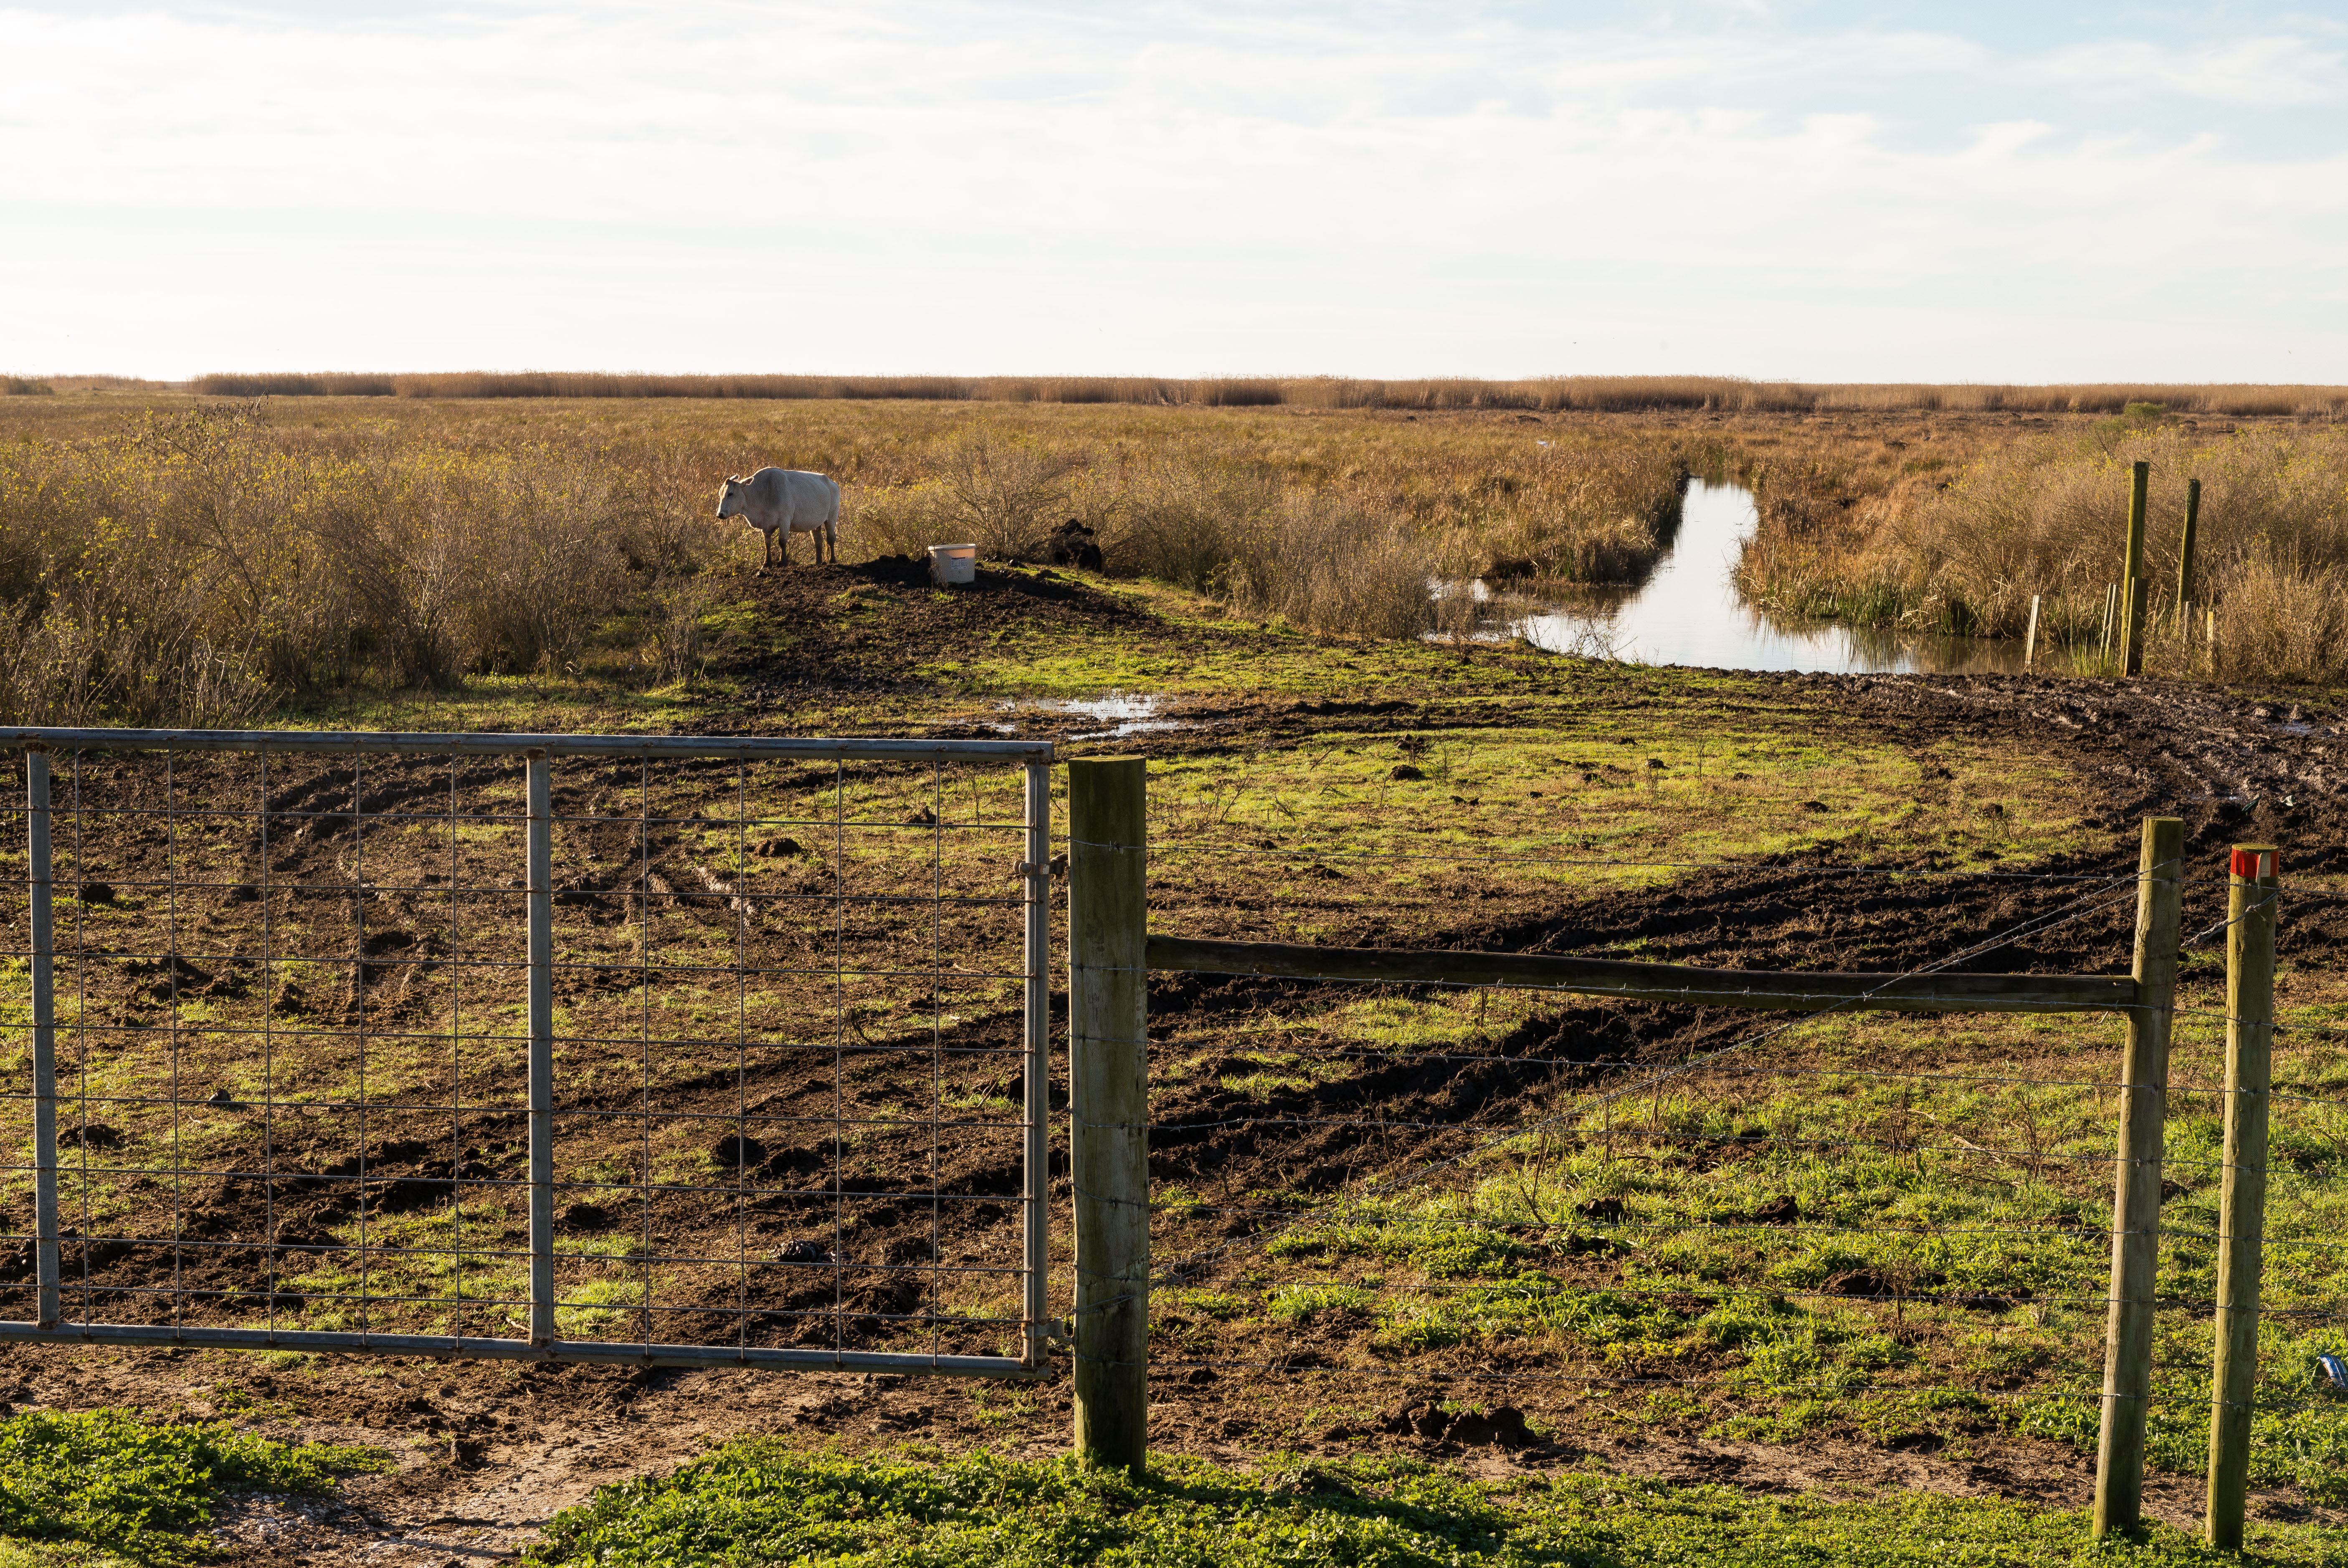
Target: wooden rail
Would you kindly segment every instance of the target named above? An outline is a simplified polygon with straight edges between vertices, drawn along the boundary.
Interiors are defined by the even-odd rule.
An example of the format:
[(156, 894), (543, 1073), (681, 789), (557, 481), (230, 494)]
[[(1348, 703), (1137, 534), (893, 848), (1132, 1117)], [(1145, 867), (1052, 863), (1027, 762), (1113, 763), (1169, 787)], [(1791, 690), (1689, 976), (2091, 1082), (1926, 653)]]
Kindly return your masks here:
[(2137, 1006), (2137, 984), (2131, 976), (2057, 976), (1942, 973), (1907, 975), (1885, 973), (1747, 971), (1547, 955), (1325, 948), (1272, 943), (1200, 940), (1152, 934), (1145, 945), (1148, 969), (1319, 979), (1471, 986), (1510, 986), (1669, 1002), (1691, 1002), (1771, 1010), (1993, 1011), (2052, 1012), (2123, 1011)]

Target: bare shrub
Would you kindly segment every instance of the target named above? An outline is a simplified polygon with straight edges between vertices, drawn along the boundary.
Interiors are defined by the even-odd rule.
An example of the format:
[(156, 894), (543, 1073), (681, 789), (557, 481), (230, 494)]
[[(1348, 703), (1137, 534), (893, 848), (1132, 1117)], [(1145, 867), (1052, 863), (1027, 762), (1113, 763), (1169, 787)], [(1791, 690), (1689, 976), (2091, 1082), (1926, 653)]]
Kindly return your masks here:
[(628, 541), (653, 549), (652, 505), (632, 470), (582, 451), (529, 446), (489, 451), (417, 440), (323, 441), (270, 429), (255, 407), (214, 405), (170, 415), (149, 415), (107, 439), (21, 443), (0, 452), (0, 595), (13, 606), (20, 644), (0, 697), (23, 712), (73, 712), (85, 720), (162, 724), (239, 723), (264, 708), (271, 694), (366, 676), (402, 683), (446, 682), (466, 669), (519, 671), (561, 665), (633, 592)]
[(45, 613), (36, 605), (22, 604), (8, 611), (0, 627), (0, 723), (10, 725), (85, 725), (98, 719), (101, 677), (92, 641), (84, 627), (69, 615)]
[(1281, 504), (1277, 488), (1257, 476), (1228, 466), (1176, 460), (1120, 471), (1109, 476), (1088, 475), (1076, 493), (1074, 509), (1086, 514), (1100, 537), (1106, 568), (1115, 574), (1149, 578), (1207, 592), (1220, 588), (1227, 567), (1250, 534), (1276, 524)]
[(1435, 623), (1431, 583), (1436, 565), (1431, 548), (1394, 518), (1376, 516), (1322, 494), (1293, 492), (1284, 497), (1277, 516), (1237, 537), (1225, 573), (1226, 591), (1235, 610), (1262, 617), (1277, 616), (1323, 632), (1390, 638), (1417, 636)]
[(843, 522), (851, 513), (855, 519), (854, 529), (842, 528), (842, 547), (857, 559), (867, 560), (888, 555), (922, 555), (930, 544), (958, 541), (947, 540), (937, 487), (927, 483), (870, 487), (842, 486)]
[(139, 726), (242, 728), (266, 712), (273, 694), (247, 655), (219, 648), (190, 628), (183, 606), (154, 605), (162, 614), (139, 617), (98, 608), (88, 597), (60, 597), (44, 609), (27, 602), (0, 613), (6, 646), (0, 653), (0, 723), (23, 725), (88, 725), (116, 723)]
[(1563, 462), (1542, 468), (1532, 483), (1495, 490), (1470, 525), (1472, 569), (1484, 575), (1581, 583), (1636, 582), (1662, 557), (1676, 529), (1687, 470), (1670, 450), (1645, 449), (1604, 462)]
[[(2334, 680), (2348, 670), (2348, 566), (2338, 560), (2310, 561), (2262, 539), (2226, 568), (2220, 592), (2219, 659), (2220, 673), (2312, 682)], [(2166, 662), (2190, 666), (2200, 651), (2188, 636), (2172, 649), (2163, 638), (2155, 643)]]
[(691, 677), (698, 668), (704, 647), (704, 620), (716, 598), (716, 585), (701, 575), (665, 578), (657, 583), (652, 592), (651, 650), (654, 666), (661, 680), (672, 682)]
[(985, 559), (1032, 558), (1041, 554), (1067, 482), (1068, 462), (1033, 439), (976, 423), (959, 431), (938, 454), (931, 517), (957, 533), (953, 542), (975, 542)]

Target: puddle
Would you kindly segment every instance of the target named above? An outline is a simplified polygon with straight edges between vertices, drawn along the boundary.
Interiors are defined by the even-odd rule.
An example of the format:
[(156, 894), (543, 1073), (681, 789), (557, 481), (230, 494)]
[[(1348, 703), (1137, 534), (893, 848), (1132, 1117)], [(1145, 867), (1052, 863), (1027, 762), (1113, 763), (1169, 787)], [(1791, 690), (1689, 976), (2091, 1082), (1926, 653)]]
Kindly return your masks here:
[[(1140, 733), (1182, 729), (1184, 722), (1158, 716), (1162, 699), (1154, 694), (1114, 692), (1103, 695), (1082, 699), (1060, 699), (1002, 702), (998, 707), (1006, 714), (1045, 713), (1078, 716), (1095, 721), (1104, 727), (1075, 733), (1067, 738), (1077, 740), (1117, 738)], [(999, 723), (992, 727), (1015, 733), (1016, 724)]]
[(1744, 487), (1696, 482), (1690, 484), (1676, 539), (1648, 580), (1636, 588), (1579, 589), (1542, 597), (1491, 596), (1480, 583), (1474, 586), (1497, 629), (1547, 650), (1643, 662), (1725, 669), (1845, 673), (1936, 673), (2017, 672), (2023, 665), (2019, 641), (1924, 636), (1829, 622), (1788, 620), (1766, 615), (1744, 602), (1730, 577), (1743, 543), (1758, 525), (1753, 497)]

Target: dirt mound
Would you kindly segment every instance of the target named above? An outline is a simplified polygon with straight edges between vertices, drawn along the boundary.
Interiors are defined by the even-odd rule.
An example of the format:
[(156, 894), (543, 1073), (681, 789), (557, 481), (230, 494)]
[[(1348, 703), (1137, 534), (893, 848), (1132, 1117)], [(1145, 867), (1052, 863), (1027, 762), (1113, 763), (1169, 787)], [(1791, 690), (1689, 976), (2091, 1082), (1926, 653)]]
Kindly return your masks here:
[(1042, 640), (1074, 630), (1166, 632), (1163, 621), (1119, 596), (1056, 571), (982, 565), (973, 582), (946, 589), (931, 584), (926, 561), (908, 555), (849, 565), (788, 565), (727, 581), (723, 597), (746, 599), (753, 610), (723, 634), (707, 665), (712, 673), (736, 678), (753, 699), (789, 691), (918, 692), (932, 684), (919, 673), (923, 666), (957, 662), (1004, 649), (1004, 639)]

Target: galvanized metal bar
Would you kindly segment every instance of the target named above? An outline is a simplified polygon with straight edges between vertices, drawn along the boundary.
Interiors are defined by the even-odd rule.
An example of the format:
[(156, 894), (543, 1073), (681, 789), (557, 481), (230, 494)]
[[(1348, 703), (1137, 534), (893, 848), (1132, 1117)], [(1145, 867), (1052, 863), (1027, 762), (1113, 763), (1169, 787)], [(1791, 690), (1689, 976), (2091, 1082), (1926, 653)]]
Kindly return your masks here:
[(1048, 1296), (1048, 1157), (1050, 985), (1049, 958), (1051, 771), (1047, 764), (1030, 763), (1024, 771), (1026, 819), (1025, 965), (1025, 968), (1024, 1100), (1024, 1267), (1025, 1364), (1039, 1370), (1046, 1365)]
[(0, 731), (0, 745), (119, 751), (335, 752), (414, 754), (510, 755), (541, 752), (551, 757), (606, 757), (662, 759), (925, 761), (942, 759), (988, 759), (1004, 762), (1049, 761), (1054, 743), (1047, 740), (998, 740), (790, 737), (393, 733), (305, 731), (218, 731), (20, 727)]
[(55, 1328), (60, 1318), (60, 1282), (58, 1178), (55, 1041), (53, 879), (49, 758), (45, 748), (27, 753), (28, 892), (31, 946), (36, 1162), (36, 1321), (42, 1328)]
[(0, 1342), (163, 1345), (242, 1349), (268, 1348), (433, 1356), (448, 1355), (489, 1359), (691, 1367), (743, 1366), (915, 1373), (932, 1372), (1014, 1378), (1036, 1372), (1014, 1358), (715, 1345), (645, 1344), (641, 1341), (551, 1341), (544, 1345), (519, 1339), (313, 1330), (274, 1330), (93, 1323), (50, 1330), (24, 1322), (0, 1321)]
[[(116, 731), (53, 728), (0, 733), (0, 744), (22, 743), (28, 757), (28, 889), (32, 895), (35, 957), (36, 1207), (40, 1294), (34, 1321), (0, 1322), (0, 1342), (160, 1344), (229, 1348), (267, 1348), (635, 1365), (923, 1372), (1004, 1378), (1039, 1375), (1048, 1370), (1050, 1029), (1050, 743), (1043, 742), (788, 740), (735, 737), (327, 734), (265, 732)], [(553, 869), (551, 772), (554, 758), (564, 755), (627, 758), (798, 758), (839, 764), (852, 760), (883, 764), (947, 759), (1022, 765), (1025, 797), (1021, 838), (1033, 868), (1016, 895), (980, 901), (933, 894), (932, 904), (1020, 903), (1023, 926), (1023, 1030), (1019, 1045), (953, 1054), (1018, 1056), (1025, 1072), (1025, 1107), (1013, 1121), (966, 1124), (1001, 1137), (1017, 1129), (1025, 1178), (1018, 1188), (995, 1194), (933, 1193), (932, 1204), (1012, 1202), (1023, 1216), (1022, 1255), (1014, 1266), (993, 1271), (933, 1264), (937, 1275), (1017, 1274), (998, 1283), (1020, 1291), (1021, 1342), (1016, 1355), (982, 1356), (807, 1347), (664, 1344), (645, 1337), (627, 1341), (560, 1341), (556, 1308), (562, 1289), (554, 1266), (555, 1154)], [(438, 1334), (380, 1333), (372, 1325), (334, 1331), (274, 1327), (275, 1259), (270, 1260), (273, 1327), (234, 1328), (205, 1324), (65, 1323), (61, 1308), (60, 1157), (56, 1101), (52, 820), (49, 744), (69, 744), (88, 752), (194, 751), (376, 755), (521, 757), (526, 761), (526, 922), (528, 1170), (521, 1183), (490, 1175), (462, 1179), (493, 1188), (527, 1185), (530, 1218), (527, 1252), (459, 1245), (451, 1250), (458, 1261), (528, 1255), (529, 1271), (528, 1316), (503, 1337), (469, 1336), (461, 1318)], [(456, 1104), (407, 1105), (407, 1093), (379, 1101), (369, 1084), (350, 1103), (378, 1116), (409, 1109), (454, 1113)], [(166, 1296), (178, 1306), (227, 1293), (187, 1288), (176, 1281), (161, 1292), (129, 1286), (129, 1293)], [(436, 1295), (378, 1296), (362, 1284), (357, 1300), (386, 1307), (439, 1302)], [(428, 814), (345, 811), (286, 813), (361, 823), (376, 815), (426, 819)], [(513, 815), (460, 813), (452, 806), (440, 821), (494, 821), (510, 833)], [(469, 959), (453, 950), (438, 960), (458, 968), (512, 968), (510, 962)], [(427, 889), (452, 897), (463, 892), (453, 861), (449, 881)], [(646, 1254), (646, 1264), (702, 1261), (682, 1254)], [(412, 1038), (369, 1029), (363, 1012), (355, 1038)], [(749, 966), (745, 954), (731, 968), (737, 978), (774, 972)], [(363, 872), (336, 892), (377, 890)], [(181, 893), (199, 885), (172, 876), (156, 885)], [(162, 961), (185, 957), (176, 927)], [(176, 1091), (167, 1100), (119, 1095), (120, 1103), (178, 1103)], [(1010, 1313), (978, 1321), (1010, 1331)], [(372, 1173), (364, 1166), (349, 1181), (366, 1191)], [(226, 1245), (173, 1238), (173, 1248)], [(265, 850), (259, 876), (265, 895), (271, 868)], [(370, 1137), (361, 1129), (360, 1158), (371, 1159)], [(349, 1030), (307, 1031), (333, 1040)], [(263, 1115), (275, 1102), (273, 1087), (264, 1092)], [(836, 1202), (855, 1196), (843, 1185), (833, 1194)], [(272, 811), (262, 812), (264, 846)], [(599, 970), (611, 966), (572, 964), (565, 968)], [(696, 1120), (700, 1112), (680, 1111), (680, 1119)], [(984, 825), (1006, 832), (1014, 824)]]
[(528, 1132), (530, 1173), (530, 1344), (550, 1347), (554, 1341), (552, 1035), (552, 940), (551, 796), (551, 757), (542, 749), (527, 753), (528, 1055)]

